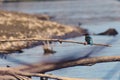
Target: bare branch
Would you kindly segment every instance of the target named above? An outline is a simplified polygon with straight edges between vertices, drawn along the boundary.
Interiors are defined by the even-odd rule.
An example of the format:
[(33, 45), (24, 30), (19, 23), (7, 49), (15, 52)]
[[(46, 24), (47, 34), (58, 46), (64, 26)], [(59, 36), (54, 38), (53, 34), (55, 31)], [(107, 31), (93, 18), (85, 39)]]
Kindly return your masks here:
[[(82, 42), (74, 41), (69, 40), (55, 39), (42, 39), (34, 38), (30, 38), (28, 39), (20, 39), (6, 40), (0, 40), (0, 42), (12, 42), (25, 41), (47, 41), (58, 42), (62, 43), (63, 42), (71, 43), (82, 44), (84, 45), (86, 43)], [(92, 45), (102, 46), (111, 47), (111, 45), (105, 44), (99, 44), (95, 43)]]
[(77, 66), (83, 66), (87, 65), (85, 66), (92, 65), (98, 63), (109, 62), (113, 62), (120, 61), (120, 56), (108, 56), (104, 57), (97, 57), (85, 58), (72, 61), (63, 62), (61, 61), (62, 62), (52, 63), (41, 63), (37, 64), (39, 63), (35, 64), (34, 64), (30, 66), (23, 66), (16, 68), (23, 71), (32, 72), (45, 72), (59, 69), (68, 67)]
[(1, 75), (0, 73), (0, 80), (15, 80), (17, 79), (13, 76), (9, 75)]
[[(9, 77), (0, 77), (0, 79), (2, 79), (2, 80), (9, 80), (9, 79), (16, 80), (16, 79), (19, 79), (19, 80), (32, 80), (29, 78), (31, 76), (31, 77), (34, 76), (34, 77), (46, 77), (46, 78), (51, 78), (51, 79), (59, 79), (59, 80), (88, 80), (88, 79), (82, 79), (82, 78), (67, 78), (67, 77), (59, 77), (54, 75), (50, 75), (50, 74), (39, 74), (39, 73), (30, 73), (30, 72), (19, 71), (19, 70), (11, 69), (11, 68), (2, 68), (2, 69), (0, 69), (0, 72), (1, 74), (0, 75), (4, 76), (3, 75), (6, 76), (6, 75), (9, 75)], [(92, 80), (94, 80), (93, 78)], [(2, 72), (2, 73), (1, 72)]]
[(88, 80), (86, 79), (72, 78), (60, 77), (52, 75), (44, 74), (40, 74), (36, 72), (45, 72), (58, 69), (63, 68), (74, 66), (86, 65), (99, 63), (108, 62), (113, 62), (120, 61), (120, 56), (108, 56), (104, 57), (97, 57), (85, 58), (77, 60), (64, 62), (52, 63), (48, 63), (40, 64), (36, 63), (38, 64), (34, 64), (30, 66), (23, 67), (23, 66), (20, 68), (7, 68), (1, 67), (0, 70), (0, 78), (2, 78), (2, 79), (6, 77), (1, 77), (1, 75), (7, 76), (9, 76), (5, 78), (7, 78), (6, 80), (8, 79), (8, 77), (11, 78), (13, 78), (13, 80), (16, 78), (16, 79), (25, 80), (32, 80), (28, 77), (31, 76), (45, 77), (54, 79), (67, 80)]
[[(45, 72), (55, 70), (57, 69), (69, 67), (76, 66), (93, 64), (107, 62), (113, 62), (120, 61), (120, 56), (107, 56), (105, 57), (97, 57), (85, 58), (77, 60), (64, 62), (52, 63), (48, 63), (40, 64), (36, 63), (38, 64), (34, 64), (30, 66), (23, 67), (23, 66), (20, 68), (7, 68), (1, 67), (0, 69), (0, 78), (4, 79), (7, 80), (8, 80), (8, 78), (11, 78), (9, 79), (14, 78), (12, 79), (15, 80), (15, 78), (21, 80), (32, 80), (28, 77), (30, 76), (34, 76), (43, 77), (55, 79), (66, 80), (88, 80), (86, 79), (72, 78), (60, 77), (52, 75), (44, 74), (40, 74), (36, 72)], [(4, 78), (6, 77), (2, 77), (1, 76), (1, 75), (8, 76), (7, 79)], [(92, 80), (94, 80), (93, 78)], [(98, 80), (97, 78), (96, 80)]]

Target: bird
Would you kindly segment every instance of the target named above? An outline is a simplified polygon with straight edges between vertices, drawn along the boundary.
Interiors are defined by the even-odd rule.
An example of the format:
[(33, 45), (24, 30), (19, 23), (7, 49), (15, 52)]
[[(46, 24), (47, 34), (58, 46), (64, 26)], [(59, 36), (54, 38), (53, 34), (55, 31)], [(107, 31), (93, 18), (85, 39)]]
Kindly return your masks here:
[(93, 45), (93, 40), (91, 36), (87, 33), (85, 35), (85, 42), (86, 40), (85, 44), (88, 45)]

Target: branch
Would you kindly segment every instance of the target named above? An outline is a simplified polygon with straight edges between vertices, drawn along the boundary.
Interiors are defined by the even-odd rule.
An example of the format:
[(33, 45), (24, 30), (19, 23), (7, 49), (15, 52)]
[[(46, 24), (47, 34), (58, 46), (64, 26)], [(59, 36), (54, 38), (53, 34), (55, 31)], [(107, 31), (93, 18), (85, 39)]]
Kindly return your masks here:
[[(55, 42), (61, 42), (59, 43), (65, 42), (70, 43), (83, 44), (84, 45), (86, 43), (82, 42), (74, 41), (69, 40), (55, 39), (40, 39), (34, 38), (31, 38), (27, 39), (20, 39), (6, 40), (0, 40), (0, 42), (12, 42), (25, 41), (48, 41), (52, 42), (50, 41)], [(102, 46), (111, 47), (111, 45), (105, 44), (99, 44), (95, 43), (92, 45)]]
[[(101, 57), (85, 58), (81, 59), (72, 61), (62, 62), (52, 63), (38, 64), (39, 63), (35, 64), (34, 64), (30, 66), (23, 67), (23, 66), (20, 68), (2, 68), (1, 66), (0, 71), (0, 78), (1, 80), (1, 76), (6, 75), (4, 76), (8, 76), (14, 80), (14, 78), (16, 78), (22, 80), (32, 80), (28, 77), (30, 76), (34, 76), (43, 77), (55, 79), (66, 80), (88, 80), (86, 79), (72, 78), (60, 77), (52, 75), (44, 74), (40, 74), (36, 72), (45, 72), (55, 70), (57, 69), (69, 67), (76, 66), (92, 64), (107, 62), (113, 62), (120, 61), (120, 56), (107, 56), (105, 57)], [(7, 77), (4, 77), (5, 80), (6, 80), (5, 78)]]
[[(42, 77), (54, 79), (65, 80), (89, 80), (87, 79), (74, 78), (60, 77), (54, 75), (46, 74), (33, 73), (27, 72), (25, 72), (21, 71), (9, 68), (0, 68), (0, 75), (3, 75), (1, 76), (5, 75), (4, 76), (9, 75), (9, 77), (0, 77), (0, 79), (5, 79), (3, 80), (10, 79), (15, 80), (17, 79), (22, 80), (32, 80), (28, 77), (34, 77), (32, 76), (37, 77)], [(94, 80), (93, 78), (92, 80)], [(10, 77), (10, 75), (11, 75), (11, 76)], [(16, 79), (15, 79), (15, 78), (16, 78)]]
[(0, 80), (15, 80), (17, 79), (13, 76), (9, 75), (0, 75)]
[(23, 66), (16, 68), (23, 71), (32, 72), (46, 72), (59, 69), (68, 67), (77, 66), (85, 66), (86, 65), (87, 66), (93, 64), (91, 65), (98, 63), (109, 62), (113, 62), (120, 61), (120, 56), (108, 56), (104, 57), (97, 57), (85, 58), (77, 60), (64, 62), (63, 61), (55, 63), (41, 63), (37, 64), (39, 63), (35, 64), (34, 64), (30, 66)]

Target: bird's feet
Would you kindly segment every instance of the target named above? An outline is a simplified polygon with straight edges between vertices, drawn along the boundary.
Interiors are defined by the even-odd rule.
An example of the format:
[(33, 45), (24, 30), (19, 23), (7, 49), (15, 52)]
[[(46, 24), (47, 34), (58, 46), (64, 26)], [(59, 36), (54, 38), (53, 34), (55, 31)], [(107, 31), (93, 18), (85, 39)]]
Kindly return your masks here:
[(84, 42), (84, 45), (87, 45), (87, 42)]

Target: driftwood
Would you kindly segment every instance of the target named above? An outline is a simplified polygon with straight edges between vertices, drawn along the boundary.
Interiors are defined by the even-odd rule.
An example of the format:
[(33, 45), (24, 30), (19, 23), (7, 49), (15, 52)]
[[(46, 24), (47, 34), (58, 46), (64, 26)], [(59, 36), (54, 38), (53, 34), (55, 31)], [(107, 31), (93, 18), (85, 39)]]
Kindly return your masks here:
[[(92, 63), (92, 65), (97, 63), (110, 62), (120, 61), (120, 56), (108, 56), (110, 57), (106, 56), (108, 57), (101, 57), (85, 58), (73, 61), (63, 62), (54, 63), (40, 64), (33, 64), (30, 66), (26, 66), (22, 67), (24, 66), (17, 68), (19, 67), (15, 68), (11, 68), (13, 67), (9, 68), (11, 67), (7, 68), (1, 67), (0, 70), (0, 80), (11, 80), (9, 79), (14, 80), (18, 80), (16, 79), (21, 80), (31, 80), (30, 76), (31, 77), (32, 76), (36, 76), (49, 78), (63, 80), (88, 80), (90, 79), (86, 79), (72, 78), (60, 77), (52, 75), (46, 74), (41, 74), (37, 72), (45, 72), (58, 69), (67, 67), (76, 66), (88, 65), (87, 66), (90, 64), (91, 65)], [(99, 80), (97, 79), (91, 79), (94, 80)]]
[[(11, 42), (24, 41), (47, 41), (54, 42), (58, 42), (63, 43), (61, 42), (73, 43), (86, 45), (85, 44), (84, 42), (73, 41), (69, 40), (55, 39), (39, 39), (35, 38), (37, 39), (30, 38), (28, 39), (20, 39), (6, 40), (0, 40), (0, 42)], [(100, 46), (104, 46), (111, 47), (111, 45), (105, 44), (101, 44), (93, 43), (93, 45)]]
[[(0, 68), (0, 75), (3, 75), (1, 76), (0, 76), (0, 80), (11, 80), (9, 79), (14, 80), (18, 79), (21, 80), (33, 80), (29, 77), (35, 76), (33, 77), (44, 77), (53, 79), (62, 80), (89, 80), (89, 79), (75, 78), (59, 77), (54, 75), (46, 74), (35, 73), (25, 72), (13, 69), (9, 68)], [(93, 79), (91, 80), (95, 80), (95, 79)], [(96, 80), (99, 80), (97, 78)]]
[[(35, 64), (32, 64), (28, 66), (22, 66), (14, 68), (10, 67), (8, 68), (0, 67), (0, 80), (17, 80), (15, 79), (22, 80), (31, 80), (30, 76), (31, 77), (32, 76), (36, 76), (49, 78), (63, 80), (89, 80), (89, 79), (69, 78), (64, 77), (60, 77), (52, 75), (46, 74), (41, 74), (37, 72), (39, 72), (43, 73), (44, 72), (50, 71), (62, 68), (70, 67), (75, 66), (81, 66), (85, 65), (83, 66), (93, 65), (97, 63), (109, 62), (113, 62), (120, 61), (120, 56), (108, 56), (104, 57), (97, 57), (85, 58), (77, 60), (64, 62), (63, 61), (55, 63), (51, 63), (37, 64), (39, 63)], [(97, 79), (91, 79), (94, 80), (99, 80)]]
[(68, 67), (77, 66), (89, 66), (93, 65), (97, 63), (109, 62), (113, 62), (120, 61), (120, 56), (108, 56), (104, 57), (97, 57), (85, 58), (72, 61), (64, 61), (66, 62), (62, 61), (54, 63), (39, 63), (27, 66), (23, 66), (17, 67), (18, 70), (30, 72), (46, 72), (59, 69)]

